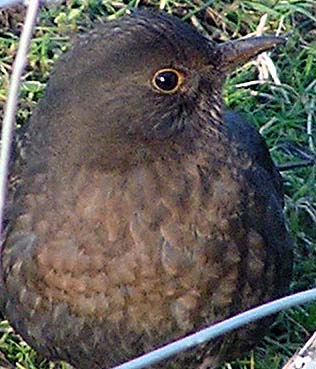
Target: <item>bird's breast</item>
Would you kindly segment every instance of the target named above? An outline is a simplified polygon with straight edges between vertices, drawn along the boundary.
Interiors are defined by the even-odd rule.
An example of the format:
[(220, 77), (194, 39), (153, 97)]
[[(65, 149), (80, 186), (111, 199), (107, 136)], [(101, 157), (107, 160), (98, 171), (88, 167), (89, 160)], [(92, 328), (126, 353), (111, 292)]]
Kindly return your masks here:
[[(17, 303), (30, 312), (43, 311), (52, 312), (52, 319), (58, 321), (65, 313), (94, 322), (98, 321), (112, 327), (118, 327), (123, 324), (127, 330), (141, 335), (145, 332), (151, 332), (155, 342), (170, 336), (178, 336), (206, 323), (225, 316), (239, 295), (241, 270), (245, 267), (246, 244), (251, 241), (257, 253), (258, 263), (254, 272), (260, 277), (263, 271), (264, 247), (260, 234), (243, 227), (242, 208), (248, 206), (241, 191), (243, 179), (224, 165), (216, 169), (199, 162), (170, 163), (158, 161), (148, 166), (137, 167), (127, 174), (107, 174), (82, 170), (73, 177), (68, 187), (56, 181), (47, 184), (47, 178), (42, 173), (33, 181), (42, 192), (29, 190), (24, 199), (26, 213), (17, 218), (17, 232), (10, 235), (7, 242), (5, 260), (6, 268), (11, 270), (7, 282), (8, 288), (16, 288), (17, 280), (24, 286), (16, 292)], [(28, 262), (19, 256), (20, 250), (17, 242), (22, 236), (29, 249)], [(27, 241), (32, 236), (32, 243)]]

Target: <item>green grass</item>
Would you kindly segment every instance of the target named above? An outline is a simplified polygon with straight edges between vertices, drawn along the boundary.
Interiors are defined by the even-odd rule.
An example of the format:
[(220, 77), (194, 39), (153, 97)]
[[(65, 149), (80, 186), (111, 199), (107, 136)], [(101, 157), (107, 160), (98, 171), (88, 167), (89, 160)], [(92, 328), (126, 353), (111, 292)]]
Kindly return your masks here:
[[(237, 84), (257, 79), (257, 69), (252, 65), (245, 65), (229, 77), (226, 84), (224, 94), (227, 105), (243, 112), (248, 119), (259, 128), (267, 141), (275, 160), (279, 163), (295, 160), (292, 155), (286, 155), (280, 151), (279, 147), (289, 142), (303, 146), (306, 150), (313, 151), (316, 137), (316, 84), (315, 80), (316, 62), (316, 13), (314, 0), (265, 1), (215, 1), (187, 0), (105, 1), (92, 0), (82, 1), (69, 0), (67, 3), (42, 9), (30, 51), (29, 61), (23, 82), (17, 122), (19, 127), (26, 121), (43, 92), (45, 85), (55, 61), (69, 47), (70, 41), (76, 34), (93, 27), (93, 23), (106, 21), (120, 16), (131, 8), (144, 5), (162, 8), (184, 18), (188, 21), (197, 21), (200, 27), (217, 41), (222, 41), (247, 35), (255, 31), (261, 17), (267, 12), (266, 33), (273, 33), (280, 27), (281, 33), (289, 38), (287, 45), (272, 52), (272, 58), (277, 69), (282, 85), (277, 87), (272, 83), (240, 88), (236, 88)], [(290, 288), (292, 292), (301, 290), (314, 286), (316, 278), (316, 189), (315, 185), (316, 167), (310, 167), (283, 172), (286, 195), (286, 214), (290, 231), (295, 242), (295, 261), (294, 278)], [(289, 356), (306, 341), (310, 334), (315, 330), (316, 312), (316, 304), (312, 304), (281, 313), (271, 329), (270, 333), (257, 349), (238, 362), (224, 365), (224, 369), (279, 369)], [(21, 14), (12, 8), (10, 17), (7, 12), (0, 12), (0, 113), (5, 102), (12, 62), (16, 53), (20, 30)], [(0, 324), (0, 348), (10, 362), (18, 368), (37, 369), (55, 366), (38, 357), (12, 330), (5, 321)], [(312, 124), (312, 132), (313, 138), (309, 136), (307, 128), (309, 120)]]

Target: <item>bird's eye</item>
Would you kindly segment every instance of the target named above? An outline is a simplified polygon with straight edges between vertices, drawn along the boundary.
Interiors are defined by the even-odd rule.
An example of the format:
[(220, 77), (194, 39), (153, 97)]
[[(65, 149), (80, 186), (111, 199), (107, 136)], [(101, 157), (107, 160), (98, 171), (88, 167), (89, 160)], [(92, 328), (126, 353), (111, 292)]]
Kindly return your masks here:
[(158, 71), (157, 71), (154, 76), (152, 80), (152, 83), (154, 87), (158, 90), (163, 93), (170, 94), (174, 93), (178, 90), (181, 85), (183, 81), (183, 75), (178, 71), (174, 69), (162, 69)]

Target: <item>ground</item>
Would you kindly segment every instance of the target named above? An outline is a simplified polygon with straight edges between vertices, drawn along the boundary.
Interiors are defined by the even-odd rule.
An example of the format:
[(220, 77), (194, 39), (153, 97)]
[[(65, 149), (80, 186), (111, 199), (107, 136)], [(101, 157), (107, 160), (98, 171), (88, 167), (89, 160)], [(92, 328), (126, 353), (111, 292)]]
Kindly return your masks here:
[[(158, 7), (181, 17), (218, 42), (253, 34), (263, 27), (264, 34), (281, 34), (289, 39), (286, 45), (270, 53), (278, 78), (268, 77), (266, 84), (258, 83), (259, 72), (264, 70), (264, 66), (248, 63), (228, 78), (224, 91), (225, 101), (228, 106), (242, 112), (260, 131), (267, 141), (274, 159), (279, 165), (302, 160), (301, 150), (309, 157), (316, 156), (316, 82), (315, 78), (316, 64), (316, 9), (314, 0), (290, 0), (286, 1), (270, 0), (226, 1), (176, 0), (123, 0), (72, 0), (55, 3), (46, 2), (49, 6), (41, 9), (30, 52), (29, 61), (23, 81), (19, 110), (17, 114), (17, 127), (21, 127), (42, 94), (54, 62), (68, 48), (72, 38), (77, 34), (93, 27), (94, 22), (104, 22), (120, 16), (131, 8), (143, 6)], [(288, 226), (295, 244), (295, 266), (291, 292), (300, 291), (315, 286), (316, 268), (316, 165), (303, 168), (297, 168), (283, 172), (286, 197), (285, 210)], [(224, 364), (223, 369), (280, 369), (282, 365), (307, 339), (315, 329), (316, 305), (310, 304), (281, 313), (265, 339), (256, 350), (237, 362)], [(24, 14), (24, 8), (12, 8), (0, 12), (0, 115), (2, 115), (13, 61), (16, 52)], [(5, 320), (0, 325), (0, 350), (16, 368), (43, 369), (58, 367), (40, 358), (12, 331)], [(58, 366), (66, 368), (66, 363)]]

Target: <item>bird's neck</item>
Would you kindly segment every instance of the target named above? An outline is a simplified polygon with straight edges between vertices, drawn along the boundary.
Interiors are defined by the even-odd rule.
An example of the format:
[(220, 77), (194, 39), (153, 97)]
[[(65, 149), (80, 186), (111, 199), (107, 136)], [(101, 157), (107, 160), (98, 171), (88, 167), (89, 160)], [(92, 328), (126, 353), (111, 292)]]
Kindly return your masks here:
[[(188, 157), (198, 156), (202, 154), (208, 157), (218, 157), (227, 144), (222, 112), (222, 103), (219, 92), (211, 96), (204, 93), (194, 106), (193, 111), (189, 111), (189, 117), (179, 131), (175, 131), (173, 136), (161, 139), (151, 137), (143, 138), (130, 136), (123, 130), (109, 134), (101, 129), (103, 126), (96, 121), (95, 125), (90, 119), (89, 124), (82, 122), (82, 117), (73, 111), (63, 118), (64, 124), (60, 125), (54, 109), (44, 106), (47, 115), (47, 111), (51, 112), (49, 116), (49, 122), (39, 119), (42, 115), (40, 109), (33, 131), (33, 142), (37, 140), (36, 148), (32, 156), (42, 162), (44, 166), (54, 172), (56, 177), (71, 178), (76, 172), (82, 168), (105, 172), (127, 172), (135, 167), (150, 164), (158, 160), (180, 162)], [(45, 123), (47, 131), (45, 135), (40, 134), (40, 127)], [(82, 127), (79, 131), (78, 126)]]

